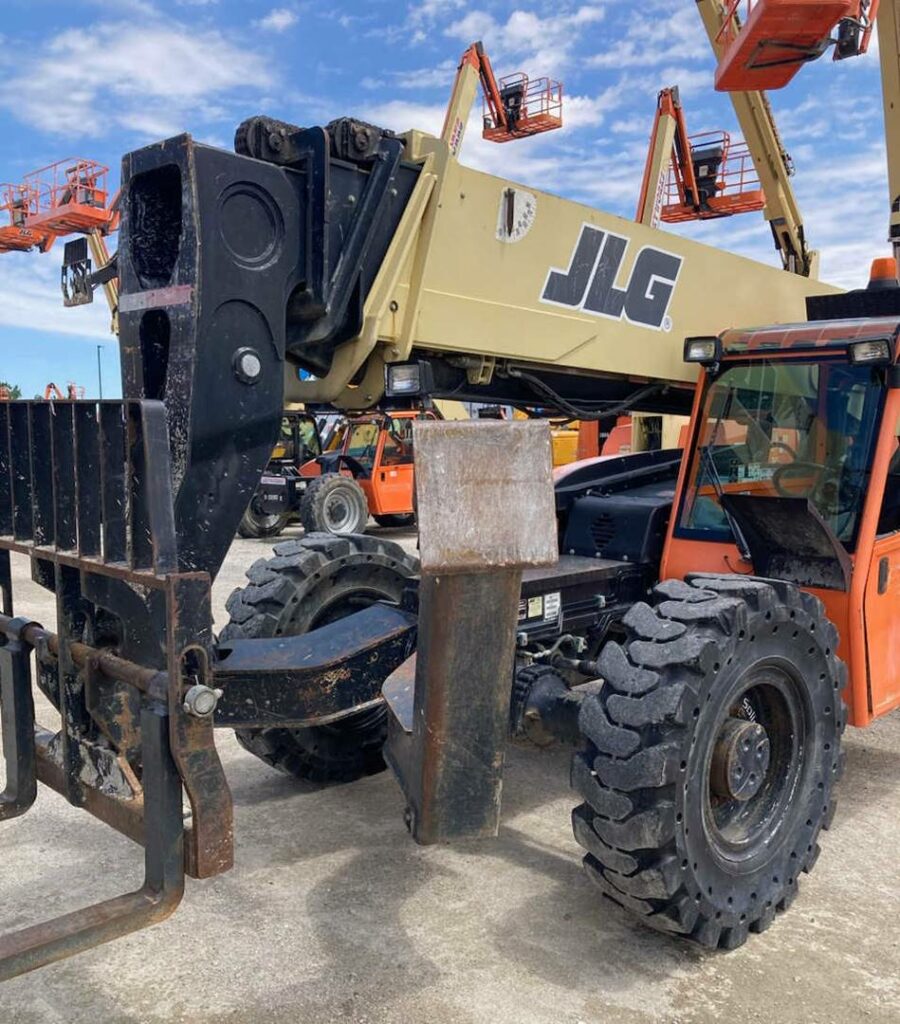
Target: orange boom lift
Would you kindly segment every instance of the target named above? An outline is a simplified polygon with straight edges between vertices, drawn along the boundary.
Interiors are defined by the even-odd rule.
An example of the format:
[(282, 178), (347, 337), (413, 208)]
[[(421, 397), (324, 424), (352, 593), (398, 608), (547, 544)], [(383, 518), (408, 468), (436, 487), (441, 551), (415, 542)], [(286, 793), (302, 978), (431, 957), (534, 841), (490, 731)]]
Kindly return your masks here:
[(833, 44), (835, 61), (862, 54), (868, 49), (880, 0), (728, 0), (725, 9), (725, 19), (716, 41), (724, 48), (715, 77), (716, 89), (722, 91), (744, 91), (781, 88), (789, 82), (804, 64), (821, 57)]
[[(116, 331), (118, 288), (106, 239), (119, 228), (118, 192), (111, 196), (107, 181), (110, 169), (99, 162), (83, 158), (67, 158), (27, 174), (20, 183), (0, 186), (0, 252), (37, 250), (48, 252), (57, 239), (73, 235), (82, 236), (66, 246), (61, 283), (65, 305), (80, 305), (90, 300), (89, 291), (97, 284), (102, 284), (112, 313), (112, 330)], [(93, 266), (98, 273), (92, 279)]]
[(448, 137), (448, 127), (461, 133), (463, 126), (455, 121), (461, 109), (468, 109), (468, 105), (457, 102), (466, 94), (469, 70), (474, 70), (481, 85), (483, 96), (483, 137), (489, 141), (500, 143), (538, 134), (562, 127), (563, 84), (547, 77), (530, 78), (525, 72), (517, 72), (496, 80), (490, 60), (481, 42), (475, 42), (462, 55), (442, 136)]
[(68, 158), (27, 174), (20, 184), (4, 185), (0, 210), (8, 216), (9, 224), (0, 227), (0, 252), (28, 250), (35, 247), (47, 252), (58, 237), (74, 234), (89, 234), (95, 230), (105, 235), (117, 230), (119, 218), (115, 196), (111, 201), (107, 184), (108, 168), (96, 161), (80, 158)]
[(765, 196), (746, 142), (733, 142), (727, 131), (709, 131), (689, 136), (677, 87), (660, 91), (636, 216), (639, 222), (656, 226), (659, 221), (669, 223), (718, 218), (735, 214), (764, 210), (766, 203)]

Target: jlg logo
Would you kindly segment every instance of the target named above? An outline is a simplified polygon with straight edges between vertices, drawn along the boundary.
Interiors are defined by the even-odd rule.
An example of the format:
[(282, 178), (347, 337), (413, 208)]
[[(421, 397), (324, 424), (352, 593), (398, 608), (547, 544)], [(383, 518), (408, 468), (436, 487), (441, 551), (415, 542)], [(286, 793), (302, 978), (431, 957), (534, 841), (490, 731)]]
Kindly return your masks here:
[(672, 328), (667, 315), (683, 260), (676, 255), (648, 246), (641, 249), (636, 256), (629, 280), (623, 289), (615, 285), (629, 243), (627, 239), (584, 223), (567, 271), (551, 267), (541, 297), (543, 302), (570, 308), (579, 308), (594, 315), (615, 319), (621, 319), (657, 330)]

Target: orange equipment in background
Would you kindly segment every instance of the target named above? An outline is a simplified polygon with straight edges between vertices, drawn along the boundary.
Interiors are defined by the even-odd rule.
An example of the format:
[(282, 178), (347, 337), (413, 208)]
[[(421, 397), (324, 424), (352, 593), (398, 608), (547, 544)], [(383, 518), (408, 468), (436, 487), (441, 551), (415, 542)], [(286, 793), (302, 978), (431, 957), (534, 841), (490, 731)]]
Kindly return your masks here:
[(459, 74), (469, 65), (477, 71), (483, 92), (483, 137), (489, 141), (502, 143), (556, 129), (562, 126), (562, 104), (563, 88), (561, 83), (546, 77), (531, 78), (523, 72), (517, 72), (497, 80), (488, 57), (481, 42), (476, 42), (469, 47), (462, 57)]
[(736, 214), (764, 210), (766, 199), (748, 147), (745, 142), (733, 143), (727, 131), (709, 131), (689, 136), (677, 86), (660, 90), (643, 178), (636, 219), (654, 226), (660, 220), (669, 223), (718, 218)]
[(110, 198), (107, 182), (108, 168), (96, 161), (80, 158), (68, 158), (27, 174), (19, 184), (4, 186), (0, 204), (0, 214), (7, 214), (9, 223), (0, 226), (0, 251), (26, 251), (35, 247), (44, 252), (50, 249), (56, 238), (71, 234), (91, 234), (95, 232), (102, 236), (117, 230), (119, 220), (117, 196)]
[(66, 392), (65, 397), (55, 382), (51, 382), (46, 385), (44, 393), (44, 400), (67, 400), (71, 401), (85, 399), (85, 387), (70, 381), (66, 386)]
[(28, 194), (23, 185), (3, 184), (0, 188), (0, 223), (0, 240), (0, 252), (11, 251), (28, 251), (36, 247), (45, 252), (52, 243), (52, 238), (47, 233), (26, 226), (26, 219), (29, 209)]
[[(804, 64), (819, 58), (833, 43), (835, 60), (863, 54), (868, 49), (880, 0), (728, 0), (725, 10), (725, 20), (716, 41), (724, 48), (715, 76), (715, 88), (720, 91), (749, 91), (781, 88), (789, 82)], [(837, 37), (830, 34), (837, 26)], [(744, 21), (739, 15), (744, 9)]]
[(79, 158), (70, 158), (29, 173), (22, 182), (29, 194), (29, 213), (26, 218), (26, 225), (58, 236), (75, 233), (87, 233), (96, 228), (108, 234), (113, 220), (119, 217), (108, 204), (109, 196), (107, 184), (108, 168), (96, 161)]

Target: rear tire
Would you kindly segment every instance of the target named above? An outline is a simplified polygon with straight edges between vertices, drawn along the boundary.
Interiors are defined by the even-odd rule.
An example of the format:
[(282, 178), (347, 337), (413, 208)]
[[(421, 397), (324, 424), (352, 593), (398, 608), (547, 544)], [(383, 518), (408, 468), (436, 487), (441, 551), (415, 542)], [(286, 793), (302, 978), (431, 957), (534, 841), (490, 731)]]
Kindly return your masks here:
[(572, 814), (576, 840), (585, 848), (584, 868), (602, 893), (650, 925), (712, 947), (735, 948), (752, 932), (761, 932), (795, 899), (800, 871), (810, 872), (819, 852), (817, 838), (834, 813), (833, 786), (841, 771), (840, 742), (846, 718), (840, 692), (846, 684), (846, 668), (834, 654), (839, 637), (818, 599), (780, 581), (698, 575), (658, 585), (656, 608), (639, 602), (626, 615), (627, 641), (607, 644), (600, 657), (604, 687), (584, 700), (578, 722), (586, 744), (573, 758), (572, 782), (585, 801)]
[[(320, 534), (276, 545), (274, 558), (258, 560), (246, 573), (251, 584), (232, 593), (225, 605), (231, 619), (221, 633), (221, 640), (298, 635), (351, 614), (379, 600), (398, 602), (408, 579), (418, 572), (418, 562), (395, 544), (364, 535), (341, 538)], [(276, 770), (315, 783), (342, 783), (385, 770), (381, 752), (386, 734), (387, 711), (384, 704), (355, 713), (330, 724), (296, 729), (280, 728), (235, 730), (238, 743)]]
[(239, 524), (237, 533), (244, 539), (259, 539), (277, 536), (283, 532), (289, 521), (289, 514), (263, 514), (255, 512), (251, 504), (246, 511)]
[(299, 513), (302, 524), (307, 534), (324, 533), (336, 536), (345, 536), (364, 533), (369, 514), (367, 500), (359, 484), (352, 478), (338, 474), (327, 474), (311, 480), (302, 497)]
[(414, 513), (407, 513), (405, 514), (389, 514), (373, 515), (375, 522), (380, 526), (384, 528), (404, 528), (414, 526), (416, 518)]

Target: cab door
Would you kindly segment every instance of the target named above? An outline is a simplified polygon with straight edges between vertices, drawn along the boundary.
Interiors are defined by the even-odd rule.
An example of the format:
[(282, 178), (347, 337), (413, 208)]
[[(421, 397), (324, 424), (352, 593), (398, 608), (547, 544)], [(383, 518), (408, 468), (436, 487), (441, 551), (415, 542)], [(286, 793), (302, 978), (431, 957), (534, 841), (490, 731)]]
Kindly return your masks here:
[(900, 705), (900, 446), (895, 442), (894, 454), (889, 465), (878, 524), (867, 579), (864, 601), (869, 677), (870, 706), (874, 718)]
[(373, 498), (373, 513), (378, 514), (407, 514), (413, 512), (414, 465), (412, 431), (414, 417), (388, 417), (382, 435), (378, 458), (372, 476)]

